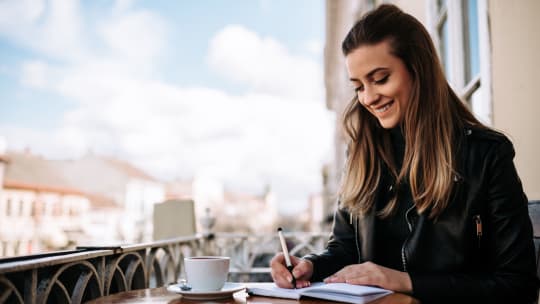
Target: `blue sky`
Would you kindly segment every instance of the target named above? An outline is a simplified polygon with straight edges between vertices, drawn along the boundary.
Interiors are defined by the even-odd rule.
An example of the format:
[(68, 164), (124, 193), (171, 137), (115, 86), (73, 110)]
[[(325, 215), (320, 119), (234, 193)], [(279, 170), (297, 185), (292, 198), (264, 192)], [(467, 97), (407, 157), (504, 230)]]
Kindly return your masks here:
[(29, 148), (35, 153), (52, 158), (77, 158), (90, 151), (125, 159), (163, 180), (201, 176), (216, 178), (228, 187), (257, 192), (269, 183), (278, 195), (295, 203), (304, 202), (309, 194), (320, 190), (320, 171), (322, 165), (330, 160), (333, 116), (325, 107), (322, 58), (324, 38), (324, 2), (320, 0), (284, 0), (122, 1), (69, 1), (10, 0), (0, 2), (0, 133), (11, 150)]

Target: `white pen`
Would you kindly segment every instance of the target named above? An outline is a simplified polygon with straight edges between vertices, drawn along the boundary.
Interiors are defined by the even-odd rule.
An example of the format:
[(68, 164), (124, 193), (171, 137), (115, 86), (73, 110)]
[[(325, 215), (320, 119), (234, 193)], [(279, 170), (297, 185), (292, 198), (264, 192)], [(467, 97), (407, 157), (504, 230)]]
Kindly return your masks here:
[(285, 258), (286, 266), (290, 273), (291, 273), (292, 279), (291, 283), (293, 286), (293, 288), (296, 288), (296, 280), (293, 274), (292, 273), (293, 268), (294, 268), (291, 262), (287, 246), (282, 232), (282, 228), (280, 227), (277, 229), (283, 253)]

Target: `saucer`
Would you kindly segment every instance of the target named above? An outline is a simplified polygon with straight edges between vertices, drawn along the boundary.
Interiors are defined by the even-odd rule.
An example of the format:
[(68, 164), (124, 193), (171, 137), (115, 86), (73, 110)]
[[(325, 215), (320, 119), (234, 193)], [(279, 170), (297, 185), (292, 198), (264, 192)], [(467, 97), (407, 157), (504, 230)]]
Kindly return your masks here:
[(167, 286), (167, 290), (173, 292), (181, 294), (183, 298), (193, 300), (212, 300), (228, 298), (232, 297), (233, 294), (246, 288), (244, 285), (239, 283), (226, 282), (221, 290), (213, 291), (192, 291), (194, 290), (186, 291), (181, 289), (179, 284), (175, 284)]

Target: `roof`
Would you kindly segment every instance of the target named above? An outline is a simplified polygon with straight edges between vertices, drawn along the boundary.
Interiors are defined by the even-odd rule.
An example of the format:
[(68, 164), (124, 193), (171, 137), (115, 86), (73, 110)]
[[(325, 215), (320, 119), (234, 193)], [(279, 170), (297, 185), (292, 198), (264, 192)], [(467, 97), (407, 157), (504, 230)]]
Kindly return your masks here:
[(5, 166), (4, 181), (4, 187), (18, 189), (42, 191), (47, 191), (76, 194), (82, 194), (82, 191), (69, 182), (62, 174), (58, 167), (53, 163), (39, 156), (23, 152), (8, 152), (8, 161)]
[(261, 196), (248, 193), (237, 192), (225, 191), (224, 194), (224, 200), (228, 202), (242, 203), (249, 202), (255, 202), (264, 203), (265, 201), (264, 197)]
[(125, 192), (125, 187), (130, 181), (139, 180), (150, 182), (157, 182), (156, 180), (141, 170), (126, 162), (116, 159), (89, 154), (80, 159), (72, 160), (57, 161), (62, 171), (64, 176), (68, 177), (72, 183), (86, 192), (111, 197), (117, 201), (121, 201)]
[(176, 180), (166, 184), (166, 197), (169, 199), (175, 199), (192, 198), (193, 196), (193, 180)]
[(7, 189), (11, 189), (26, 190), (44, 192), (52, 192), (64, 194), (71, 194), (84, 196), (83, 192), (79, 190), (74, 188), (57, 186), (41, 184), (30, 183), (26, 183), (18, 181), (12, 180), (4, 180), (4, 184), (3, 187)]
[(28, 152), (14, 152), (10, 151), (4, 157), (7, 161), (5, 165), (4, 187), (15, 189), (41, 191), (48, 191), (67, 194), (77, 194), (87, 196), (95, 207), (113, 207), (114, 203), (118, 203), (123, 201), (127, 184), (134, 180), (150, 182), (158, 182), (157, 180), (129, 163), (114, 158), (89, 155), (77, 160), (50, 160)]
[(119, 205), (115, 203), (116, 202), (112, 199), (108, 197), (102, 195), (96, 194), (88, 194), (87, 196), (91, 203), (91, 208), (94, 209), (118, 209)]
[(107, 163), (111, 166), (124, 173), (129, 177), (141, 179), (149, 181), (157, 181), (155, 178), (149, 175), (143, 171), (129, 163), (118, 159), (107, 157), (102, 157), (102, 160)]

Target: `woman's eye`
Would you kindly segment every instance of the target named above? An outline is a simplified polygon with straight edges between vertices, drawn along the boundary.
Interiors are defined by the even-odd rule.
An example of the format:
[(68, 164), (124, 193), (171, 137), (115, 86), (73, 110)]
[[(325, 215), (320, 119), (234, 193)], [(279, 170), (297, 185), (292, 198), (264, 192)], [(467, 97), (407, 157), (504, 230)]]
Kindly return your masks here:
[(373, 81), (377, 84), (382, 84), (386, 83), (387, 79), (388, 81), (389, 75), (387, 75), (377, 80), (375, 80)]
[(365, 89), (364, 88), (363, 86), (359, 86), (355, 88), (355, 91), (356, 93), (361, 92)]

